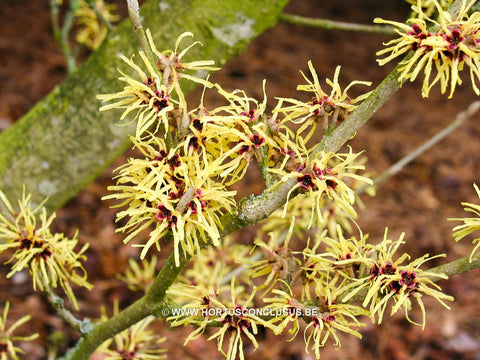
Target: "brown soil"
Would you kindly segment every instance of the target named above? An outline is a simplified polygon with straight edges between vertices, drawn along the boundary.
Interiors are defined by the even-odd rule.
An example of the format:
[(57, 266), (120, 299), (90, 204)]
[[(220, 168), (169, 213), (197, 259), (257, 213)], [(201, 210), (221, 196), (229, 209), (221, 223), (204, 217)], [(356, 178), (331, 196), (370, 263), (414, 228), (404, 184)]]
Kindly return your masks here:
[[(392, 239), (405, 231), (407, 244), (404, 250), (415, 255), (447, 253), (447, 261), (469, 254), (472, 246), (467, 239), (455, 245), (451, 233), (452, 224), (446, 218), (464, 216), (460, 201), (478, 202), (472, 184), (479, 181), (480, 157), (480, 115), (477, 114), (448, 137), (378, 187), (377, 198), (364, 198), (366, 209), (360, 213), (359, 224), (364, 233), (369, 233), (371, 241), (378, 242), (387, 226)], [(374, 54), (389, 37), (377, 35), (348, 33), (280, 24), (251, 43), (247, 52), (229, 62), (213, 79), (228, 88), (242, 87), (253, 97), (262, 98), (261, 82), (266, 77), (269, 99), (296, 96), (295, 86), (302, 81), (298, 70), (307, 71), (307, 60), (312, 60), (320, 76), (332, 78), (336, 65), (342, 65), (341, 82), (345, 84), (355, 79), (372, 81), (376, 86), (388, 73), (392, 66), (378, 68)], [(368, 325), (361, 331), (363, 340), (342, 336), (343, 347), (336, 351), (329, 345), (321, 355), (325, 359), (480, 359), (480, 316), (478, 300), (480, 285), (477, 270), (440, 283), (445, 292), (456, 297), (449, 311), (427, 298), (427, 325), (424, 331), (410, 324), (401, 316), (386, 318), (381, 326)], [(0, 64), (0, 129), (11, 125), (66, 76), (62, 54), (51, 36), (48, 0), (6, 0), (0, 7)], [(356, 150), (364, 149), (369, 160), (367, 168), (370, 173), (379, 173), (421, 144), (454, 119), (455, 115), (476, 99), (465, 74), (465, 80), (451, 101), (434, 90), (429, 99), (421, 99), (419, 84), (406, 84), (361, 130), (350, 144)], [(60, 211), (55, 225), (58, 230), (71, 234), (78, 228), (81, 242), (90, 242), (89, 259), (87, 263), (89, 278), (96, 286), (91, 292), (82, 291), (78, 295), (82, 316), (99, 316), (98, 304), (111, 304), (116, 297), (123, 307), (140, 295), (128, 291), (114, 275), (124, 271), (128, 258), (135, 256), (136, 250), (121, 244), (122, 237), (115, 233), (114, 212), (100, 200), (111, 182), (112, 166)], [(46, 359), (47, 337), (55, 331), (68, 332), (69, 345), (74, 344), (76, 337), (54, 313), (41, 296), (32, 291), (29, 280), (20, 276), (5, 281), (8, 267), (1, 265), (0, 302), (11, 301), (14, 305), (10, 316), (13, 320), (26, 313), (32, 314), (31, 328), (41, 334), (39, 342), (24, 344), (25, 359)], [(292, 13), (354, 22), (369, 23), (377, 16), (400, 21), (408, 15), (408, 6), (404, 1), (358, 0), (328, 0), (320, 2), (305, 0), (293, 0), (287, 9)], [(302, 336), (293, 342), (284, 342), (268, 332), (260, 338), (260, 347), (254, 354), (249, 347), (245, 350), (247, 359), (310, 359), (312, 355), (304, 355)], [(222, 358), (216, 350), (216, 344), (199, 339), (183, 347), (183, 339), (190, 329), (180, 329), (170, 332), (161, 329), (168, 339), (169, 359)], [(260, 187), (251, 176), (245, 193), (258, 192)]]

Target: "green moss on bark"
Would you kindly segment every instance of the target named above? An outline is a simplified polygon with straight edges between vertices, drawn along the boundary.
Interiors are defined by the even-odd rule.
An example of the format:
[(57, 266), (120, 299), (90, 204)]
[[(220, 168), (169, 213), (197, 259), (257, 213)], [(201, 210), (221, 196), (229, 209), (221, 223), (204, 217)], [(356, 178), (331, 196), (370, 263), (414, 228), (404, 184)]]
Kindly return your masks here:
[[(33, 201), (38, 203), (48, 196), (47, 207), (51, 210), (58, 208), (80, 191), (129, 146), (127, 135), (132, 132), (131, 128), (115, 126), (120, 113), (112, 111), (100, 113), (98, 109), (101, 104), (96, 98), (97, 94), (120, 91), (123, 85), (118, 79), (117, 67), (125, 71), (131, 71), (119, 58), (119, 54), (129, 56), (139, 50), (139, 45), (128, 18), (112, 32), (102, 45), (86, 62), (13, 126), (0, 134), (0, 188), (12, 202), (16, 203), (15, 199), (21, 196), (23, 184), (32, 195)], [(241, 53), (253, 38), (275, 24), (282, 9), (289, 0), (247, 1), (160, 1), (150, 0), (141, 9), (144, 27), (150, 28), (159, 49), (172, 48), (178, 35), (189, 30), (203, 43), (204, 47), (194, 47), (189, 55), (191, 59), (214, 59), (218, 65), (222, 65), (232, 56)], [(192, 90), (193, 86), (189, 83), (185, 92)]]

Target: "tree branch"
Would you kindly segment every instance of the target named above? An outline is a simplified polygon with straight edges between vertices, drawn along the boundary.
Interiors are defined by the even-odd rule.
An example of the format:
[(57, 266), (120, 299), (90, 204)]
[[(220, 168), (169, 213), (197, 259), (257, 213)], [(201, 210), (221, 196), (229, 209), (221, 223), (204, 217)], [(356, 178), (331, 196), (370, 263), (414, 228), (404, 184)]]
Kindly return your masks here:
[(298, 15), (291, 14), (285, 13), (280, 14), (280, 20), (284, 22), (293, 24), (316, 27), (321, 28), (328, 30), (339, 30), (343, 31), (364, 32), (380, 34), (394, 35), (395, 33), (392, 27), (388, 26), (370, 25), (344, 22), (318, 18), (311, 18)]
[[(39, 203), (46, 197), (50, 197), (46, 205), (50, 211), (60, 207), (92, 181), (131, 144), (127, 136), (133, 131), (128, 127), (117, 127), (121, 111), (99, 112), (100, 103), (96, 98), (97, 94), (117, 92), (120, 85), (118, 68), (130, 75), (135, 72), (119, 59), (120, 53), (129, 56), (138, 52), (139, 46), (130, 21), (126, 19), (110, 33), (97, 51), (81, 66), (15, 124), (0, 134), (0, 188), (12, 202), (21, 197), (24, 183), (34, 203)], [(251, 40), (278, 21), (278, 15), (289, 0), (221, 2), (210, 0), (161, 1), (161, 8), (157, 0), (149, 0), (142, 7), (143, 25), (150, 30), (158, 48), (172, 48), (178, 35), (189, 30), (205, 45), (192, 48), (188, 55), (193, 59), (214, 59), (220, 67), (231, 57), (243, 51)], [(184, 93), (190, 92), (196, 84), (186, 83)]]

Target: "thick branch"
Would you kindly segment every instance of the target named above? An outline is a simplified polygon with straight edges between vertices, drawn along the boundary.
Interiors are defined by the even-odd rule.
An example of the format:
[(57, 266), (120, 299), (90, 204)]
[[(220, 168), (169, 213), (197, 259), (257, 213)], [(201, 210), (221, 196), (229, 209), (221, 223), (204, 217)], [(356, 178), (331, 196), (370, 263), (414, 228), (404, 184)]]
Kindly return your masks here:
[[(112, 31), (102, 45), (83, 65), (14, 125), (0, 134), (0, 187), (13, 204), (21, 196), (24, 183), (34, 202), (40, 203), (47, 195), (50, 199), (46, 205), (51, 211), (58, 208), (78, 193), (129, 146), (128, 134), (132, 132), (132, 128), (115, 126), (121, 113), (112, 111), (99, 113), (98, 109), (101, 104), (96, 98), (96, 94), (117, 92), (124, 85), (118, 80), (119, 74), (118, 69), (128, 73), (133, 71), (118, 58), (120, 54), (130, 56), (140, 49), (129, 18)], [(142, 6), (143, 26), (150, 29), (159, 49), (172, 48), (178, 35), (189, 30), (205, 45), (194, 47), (189, 53), (190, 59), (214, 59), (217, 65), (222, 65), (230, 57), (243, 51), (251, 39), (276, 23), (279, 14), (288, 0), (219, 2), (211, 0), (158, 1), (150, 0)], [(185, 84), (184, 92), (188, 93), (193, 88), (193, 84)]]

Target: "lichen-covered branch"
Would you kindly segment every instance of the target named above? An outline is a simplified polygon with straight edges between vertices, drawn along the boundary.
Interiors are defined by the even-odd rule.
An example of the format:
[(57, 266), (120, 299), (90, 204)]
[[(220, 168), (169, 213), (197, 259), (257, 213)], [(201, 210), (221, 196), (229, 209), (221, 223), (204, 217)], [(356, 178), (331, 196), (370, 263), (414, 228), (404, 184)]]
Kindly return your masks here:
[[(101, 46), (88, 60), (14, 125), (0, 134), (0, 188), (12, 202), (21, 197), (24, 183), (34, 203), (39, 203), (46, 197), (50, 197), (46, 205), (49, 210), (59, 208), (88, 184), (130, 145), (127, 134), (132, 133), (132, 128), (115, 126), (119, 122), (120, 112), (99, 112), (100, 103), (96, 98), (96, 94), (116, 92), (121, 84), (118, 80), (119, 75), (118, 68), (127, 73), (132, 71), (119, 58), (120, 53), (127, 56), (137, 53), (140, 47), (130, 21), (126, 19), (112, 31)], [(201, 41), (205, 45), (193, 48), (189, 53), (192, 59), (214, 59), (220, 67), (232, 56), (244, 50), (251, 39), (276, 23), (280, 13), (288, 0), (249, 1), (229, 2), (187, 0), (183, 1), (167, 1), (149, 0), (142, 7), (143, 26), (150, 29), (158, 48), (171, 48), (179, 34), (189, 30), (195, 34), (195, 40)], [(192, 90), (193, 84), (188, 82), (183, 90), (187, 93)]]
[(465, 272), (473, 270), (480, 267), (480, 253), (477, 253), (472, 259), (472, 261), (469, 260), (471, 256), (467, 256), (459, 259), (436, 267), (428, 270), (429, 272), (446, 275), (450, 277), (451, 276), (461, 274)]

